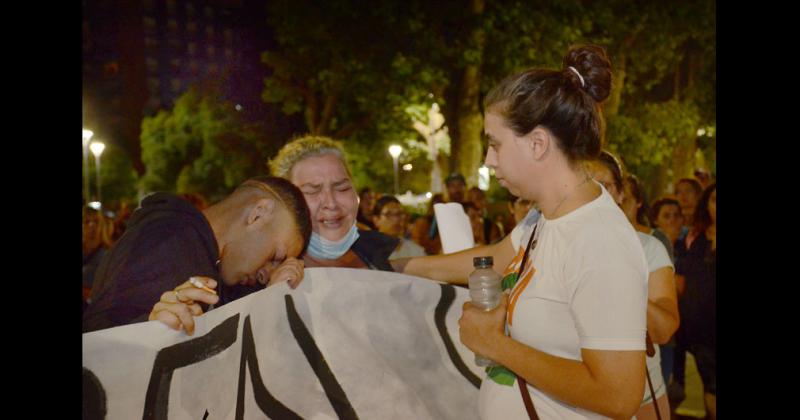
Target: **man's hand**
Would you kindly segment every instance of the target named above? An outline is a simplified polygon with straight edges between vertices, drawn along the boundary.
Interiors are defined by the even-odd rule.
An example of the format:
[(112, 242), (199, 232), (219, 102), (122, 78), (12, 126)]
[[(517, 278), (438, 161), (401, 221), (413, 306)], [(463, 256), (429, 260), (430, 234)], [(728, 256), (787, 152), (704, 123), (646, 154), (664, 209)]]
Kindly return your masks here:
[[(198, 302), (209, 304), (215, 304), (220, 300), (217, 295), (194, 285), (190, 279), (174, 289), (163, 293), (159, 302), (155, 304), (149, 316), (148, 320), (158, 320), (176, 330), (184, 329), (188, 335), (193, 335), (194, 329), (194, 316), (200, 316), (203, 312)], [(196, 276), (194, 278), (210, 289), (215, 289), (217, 285), (216, 281), (208, 277)]]

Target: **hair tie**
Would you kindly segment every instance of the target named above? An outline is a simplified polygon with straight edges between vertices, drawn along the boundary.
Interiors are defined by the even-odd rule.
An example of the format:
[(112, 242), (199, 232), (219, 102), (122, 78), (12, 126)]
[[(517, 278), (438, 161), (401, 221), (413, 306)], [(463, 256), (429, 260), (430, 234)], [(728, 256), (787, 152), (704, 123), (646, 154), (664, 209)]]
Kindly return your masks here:
[(578, 71), (578, 70), (571, 66), (567, 67), (571, 70), (579, 77), (581, 84), (582, 87), (585, 87), (585, 83), (584, 79)]

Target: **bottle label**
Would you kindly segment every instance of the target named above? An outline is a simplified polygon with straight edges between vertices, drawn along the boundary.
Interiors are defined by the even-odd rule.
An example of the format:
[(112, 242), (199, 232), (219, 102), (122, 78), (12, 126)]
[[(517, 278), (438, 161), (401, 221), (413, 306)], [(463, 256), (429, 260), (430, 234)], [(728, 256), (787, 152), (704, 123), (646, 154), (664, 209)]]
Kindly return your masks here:
[(516, 375), (511, 371), (507, 368), (501, 365), (494, 365), (496, 366), (487, 367), (486, 370), (487, 376), (496, 383), (500, 385), (511, 386), (515, 384), (516, 379)]
[(518, 273), (516, 272), (512, 272), (505, 276), (502, 280), (501, 285), (501, 289), (504, 291), (513, 289), (518, 279)]

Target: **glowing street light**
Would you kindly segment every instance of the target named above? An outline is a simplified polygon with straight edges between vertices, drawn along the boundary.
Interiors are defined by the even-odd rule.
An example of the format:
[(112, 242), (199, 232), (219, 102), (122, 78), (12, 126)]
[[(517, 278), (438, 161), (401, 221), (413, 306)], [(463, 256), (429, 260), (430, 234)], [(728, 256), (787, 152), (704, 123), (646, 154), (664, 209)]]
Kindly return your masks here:
[(101, 194), (101, 181), (100, 176), (101, 162), (100, 157), (106, 147), (104, 143), (97, 141), (91, 143), (89, 147), (94, 155), (95, 157), (96, 169), (97, 191), (97, 201), (102, 203)]
[(410, 164), (407, 164), (403, 165), (403, 170), (406, 171), (411, 171), (413, 169), (413, 165), (409, 163)]
[(86, 201), (90, 200), (89, 199), (89, 169), (88, 150), (88, 146), (91, 139), (94, 133), (91, 130), (83, 129), (83, 144), (83, 162), (84, 184), (84, 196)]
[(395, 195), (399, 195), (399, 184), (398, 163), (398, 156), (402, 153), (403, 149), (400, 145), (391, 145), (388, 150), (393, 159), (394, 173), (394, 187)]

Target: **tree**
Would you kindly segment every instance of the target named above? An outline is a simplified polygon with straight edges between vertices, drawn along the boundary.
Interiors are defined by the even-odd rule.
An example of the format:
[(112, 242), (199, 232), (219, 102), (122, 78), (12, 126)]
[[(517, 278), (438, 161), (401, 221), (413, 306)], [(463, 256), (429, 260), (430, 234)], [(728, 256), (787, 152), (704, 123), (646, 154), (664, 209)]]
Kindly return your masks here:
[(146, 171), (141, 180), (141, 187), (147, 191), (167, 191), (179, 193), (198, 193), (213, 201), (221, 199), (247, 178), (266, 173), (265, 164), (268, 158), (276, 152), (280, 144), (269, 141), (262, 124), (245, 122), (230, 101), (225, 100), (219, 84), (207, 84), (191, 88), (177, 99), (172, 110), (162, 110), (152, 117), (146, 117), (142, 123), (142, 158)]
[[(415, 170), (435, 168), (416, 145), (430, 142), (414, 128), (416, 111), (437, 104), (445, 118), (452, 155), (439, 154), (441, 170), (457, 169), (471, 180), (483, 158), (481, 98), (506, 75), (531, 67), (561, 68), (561, 59), (570, 46), (581, 43), (597, 43), (607, 47), (615, 72), (613, 91), (604, 109), (608, 125), (608, 148), (621, 154), (631, 170), (643, 177), (648, 190), (660, 192), (672, 178), (687, 173), (693, 165), (698, 127), (715, 127), (715, 1), (699, 0), (677, 4), (658, 2), (544, 0), (534, 7), (523, 1), (489, 2), (466, 0), (445, 2), (385, 1), (361, 9), (352, 2), (317, 2), (300, 0), (269, 3), (278, 46), (264, 54), (264, 63), (272, 70), (264, 85), (263, 99), (281, 105), (286, 114), (304, 114), (309, 132), (329, 135), (344, 140), (349, 152), (366, 154), (351, 157), (354, 172), (364, 171), (363, 183), (389, 192), (392, 178), (386, 146), (401, 142), (409, 151), (400, 158), (414, 161)], [(715, 143), (706, 142), (702, 155), (714, 169)]]

